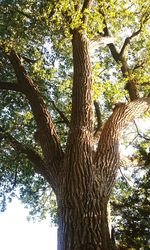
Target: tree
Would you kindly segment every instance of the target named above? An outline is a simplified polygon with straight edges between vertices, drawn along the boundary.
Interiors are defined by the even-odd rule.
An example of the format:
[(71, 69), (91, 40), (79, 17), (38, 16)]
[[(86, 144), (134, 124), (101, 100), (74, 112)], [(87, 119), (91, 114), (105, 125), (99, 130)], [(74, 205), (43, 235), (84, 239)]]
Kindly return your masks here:
[[(107, 250), (112, 249), (110, 236), (108, 227), (107, 206), (110, 194), (114, 184), (118, 168), (124, 163), (120, 156), (119, 145), (121, 134), (127, 125), (136, 118), (144, 114), (150, 106), (148, 69), (149, 65), (149, 6), (148, 1), (94, 1), (88, 0), (80, 1), (21, 1), (17, 0), (11, 1), (1, 1), (1, 8), (2, 24), (0, 45), (1, 61), (1, 75), (0, 88), (2, 92), (2, 119), (1, 134), (3, 160), (1, 177), (4, 189), (10, 192), (12, 187), (18, 183), (24, 186), (33, 181), (42, 187), (48, 183), (52, 188), (56, 195), (58, 209), (57, 213), (58, 219), (58, 250), (87, 249)], [(90, 53), (89, 46), (94, 47), (95, 41), (98, 46), (96, 51)], [(94, 119), (93, 104), (95, 108), (96, 114)], [(62, 109), (62, 102), (66, 104)], [(37, 175), (33, 178), (34, 171)], [(101, 103), (101, 111), (98, 104)], [(63, 109), (67, 112), (65, 116)]]
[(122, 177), (118, 180), (117, 184), (113, 192), (113, 198), (111, 202), (113, 208), (112, 213), (114, 218), (113, 227), (113, 236), (115, 241), (117, 241), (121, 249), (138, 249), (142, 248), (145, 249), (149, 249), (149, 227), (148, 223), (149, 219), (149, 207), (150, 205), (148, 193), (149, 187), (149, 168), (143, 168), (143, 176), (139, 177), (139, 169), (133, 172), (132, 181), (133, 186), (129, 185), (126, 180)]
[[(149, 176), (150, 172), (149, 166), (150, 160), (149, 156), (150, 156), (149, 152), (150, 140), (148, 131), (147, 136), (138, 129), (137, 131), (141, 138), (134, 142), (135, 146), (139, 149), (135, 151), (136, 158), (140, 157), (140, 161), (142, 162), (142, 166), (128, 169), (127, 168), (124, 175), (122, 171), (120, 176), (116, 182), (112, 192), (110, 201), (112, 208), (112, 232), (114, 243), (116, 240), (119, 249), (149, 249), (149, 223), (148, 225), (149, 217), (150, 202), (149, 199)], [(130, 171), (132, 174), (128, 175)]]

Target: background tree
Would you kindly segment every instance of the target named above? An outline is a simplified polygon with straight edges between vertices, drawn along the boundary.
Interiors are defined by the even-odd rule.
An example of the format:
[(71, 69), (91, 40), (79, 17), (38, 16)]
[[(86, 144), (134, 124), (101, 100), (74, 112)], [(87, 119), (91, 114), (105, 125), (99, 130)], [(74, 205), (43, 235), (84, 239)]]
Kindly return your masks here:
[(149, 218), (149, 211), (150, 207), (149, 194), (149, 167), (145, 167), (141, 169), (135, 169), (132, 175), (132, 179), (128, 182), (124, 177), (120, 177), (115, 186), (113, 192), (111, 202), (112, 208), (112, 216), (114, 217), (113, 226), (113, 235), (114, 241), (116, 241), (121, 249), (141, 249), (139, 248), (145, 249), (149, 249), (149, 222), (148, 224)]
[[(10, 2), (1, 0), (1, 28), (0, 51), (1, 56), (0, 87), (2, 91), (1, 111), (1, 144), (2, 148), (1, 183), (4, 204), (8, 193), (14, 195), (12, 191), (15, 185), (19, 187), (21, 198), (25, 199), (24, 192), (28, 190), (39, 194), (46, 191), (50, 184), (56, 196), (58, 209), (58, 250), (81, 249), (112, 249), (107, 219), (107, 204), (119, 168), (123, 163), (119, 148), (120, 137), (122, 132), (129, 123), (146, 112), (150, 106), (149, 87), (149, 1), (92, 1), (88, 0), (82, 1), (23, 1), (15, 0)], [(92, 108), (95, 106), (95, 116)]]

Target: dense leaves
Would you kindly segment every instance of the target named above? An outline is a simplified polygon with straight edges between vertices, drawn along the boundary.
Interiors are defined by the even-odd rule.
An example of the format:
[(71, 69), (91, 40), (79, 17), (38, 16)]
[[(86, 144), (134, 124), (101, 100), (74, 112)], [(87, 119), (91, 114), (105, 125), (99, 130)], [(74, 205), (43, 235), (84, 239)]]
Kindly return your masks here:
[(113, 224), (114, 227), (113, 236), (117, 244), (123, 249), (130, 249), (128, 248), (137, 249), (149, 249), (149, 242), (150, 238), (149, 237), (150, 233), (149, 228), (149, 212), (150, 208), (149, 191), (150, 185), (149, 176), (150, 172), (149, 168), (143, 168), (142, 171), (138, 169), (133, 172), (131, 180), (120, 177), (115, 187), (114, 191), (114, 195), (112, 199), (112, 203), (113, 211), (112, 213), (115, 217)]
[[(67, 135), (70, 125), (72, 95), (73, 73), (72, 42), (73, 30), (80, 30), (81, 35), (85, 32), (88, 36), (93, 73), (93, 95), (99, 111), (95, 112), (93, 134), (100, 129), (119, 102), (127, 102), (143, 96), (148, 96), (150, 92), (150, 77), (149, 73), (150, 67), (150, 20), (149, 16), (150, 10), (149, 1), (140, 0), (126, 1), (122, 0), (94, 1), (90, 8), (84, 6), (88, 1), (64, 1), (32, 0), (28, 1), (18, 0), (0, 0), (0, 84), (16, 84), (18, 80), (9, 57), (11, 49), (15, 50), (27, 72), (42, 95), (48, 111), (51, 115), (60, 139), (61, 145), (64, 150), (68, 139)], [(51, 188), (40, 174), (35, 173), (30, 161), (26, 159), (25, 153), (15, 151), (13, 146), (10, 142), (10, 136), (16, 139), (19, 143), (35, 150), (43, 160), (43, 153), (36, 136), (37, 126), (29, 101), (23, 93), (17, 93), (6, 89), (1, 91), (0, 108), (1, 112), (0, 125), (1, 153), (0, 179), (1, 211), (5, 209), (7, 201), (15, 195), (15, 190), (20, 199), (32, 208), (31, 215), (37, 214), (43, 219), (51, 206), (51, 212), (55, 215), (56, 203)], [(135, 189), (128, 188), (122, 179), (119, 185), (128, 190), (127, 194), (120, 193), (120, 203), (116, 205), (123, 219), (116, 233), (116, 238), (124, 247), (141, 247), (148, 244), (146, 220), (141, 216), (147, 216), (144, 203), (148, 201), (146, 188), (148, 184), (148, 172), (140, 179), (134, 180)], [(128, 130), (133, 136), (123, 136), (123, 143), (126, 147), (132, 141), (133, 160), (149, 163), (149, 154), (143, 154), (149, 147), (149, 135), (140, 131), (138, 123), (130, 126)], [(132, 223), (137, 217), (143, 219), (136, 223)], [(132, 94), (131, 85), (136, 87)], [(132, 220), (126, 220), (127, 214)], [(146, 113), (145, 117), (150, 115)], [(88, 24), (86, 21), (88, 16)]]

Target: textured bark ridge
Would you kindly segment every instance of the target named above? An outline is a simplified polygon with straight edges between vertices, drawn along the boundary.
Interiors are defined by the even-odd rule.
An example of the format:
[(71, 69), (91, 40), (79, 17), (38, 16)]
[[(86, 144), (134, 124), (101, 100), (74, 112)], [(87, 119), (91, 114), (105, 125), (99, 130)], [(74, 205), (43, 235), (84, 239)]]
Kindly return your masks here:
[(65, 162), (65, 169), (66, 169), (64, 181), (58, 196), (59, 212), (59, 232), (58, 234), (59, 242), (58, 250), (69, 250), (73, 249), (76, 250), (85, 249), (108, 250), (112, 249), (110, 235), (108, 225), (107, 207), (109, 196), (113, 186), (117, 171), (120, 165), (119, 142), (120, 135), (125, 126), (137, 116), (148, 108), (150, 102), (149, 98), (142, 99), (132, 102), (128, 105), (122, 104), (115, 108), (114, 112), (106, 123), (102, 131), (99, 142), (96, 154), (92, 158), (92, 148), (88, 137), (85, 137), (84, 132), (74, 144), (70, 144), (68, 155)]
[[(0, 136), (6, 139), (14, 148), (19, 154), (24, 153), (32, 163), (36, 172), (40, 174), (50, 183), (56, 194), (58, 206), (58, 250), (111, 250), (112, 248), (108, 225), (107, 205), (117, 172), (120, 165), (119, 140), (122, 132), (129, 123), (149, 109), (150, 103), (150, 97), (144, 98), (139, 98), (136, 81), (129, 77), (131, 73), (123, 55), (125, 45), (119, 54), (113, 44), (109, 44), (108, 46), (115, 61), (122, 64), (121, 70), (124, 77), (128, 76), (126, 88), (129, 94), (131, 102), (127, 103), (121, 103), (116, 106), (106, 123), (101, 128), (101, 119), (98, 125), (101, 130), (98, 140), (98, 145), (96, 150), (94, 150), (93, 116), (93, 87), (92, 70), (89, 53), (88, 39), (85, 32), (80, 27), (70, 31), (72, 35), (73, 59), (73, 66), (74, 70), (72, 96), (72, 107), (70, 127), (66, 148), (63, 152), (52, 118), (45, 104), (42, 96), (36, 85), (29, 76), (26, 71), (21, 59), (13, 49), (10, 51), (9, 58), (12, 65), (15, 71), (17, 82), (15, 83), (0, 82), (0, 89), (18, 91), (24, 94), (28, 100), (30, 105), (36, 122), (37, 128), (36, 138), (42, 150), (42, 156), (37, 153), (34, 149), (18, 141), (9, 134), (0, 129)], [(87, 25), (88, 18), (84, 10), (90, 6), (91, 0), (85, 0), (82, 11), (83, 13), (83, 22)], [(104, 14), (104, 34), (108, 36), (109, 32), (107, 26)]]
[[(35, 171), (43, 176), (50, 184), (53, 188), (56, 194), (58, 205), (58, 250), (112, 250), (108, 225), (107, 206), (109, 198), (120, 163), (119, 146), (119, 140), (121, 133), (128, 123), (145, 112), (150, 107), (150, 98), (138, 98), (129, 92), (134, 100), (126, 104), (121, 103), (115, 107), (111, 116), (103, 126), (100, 133), (98, 145), (95, 152), (93, 148), (94, 141), (93, 134), (93, 100), (92, 91), (93, 85), (91, 64), (89, 55), (88, 44), (88, 40), (85, 33), (78, 30), (74, 30), (72, 35), (74, 75), (73, 80), (72, 105), (72, 110), (70, 128), (67, 145), (65, 152), (62, 150), (56, 130), (51, 117), (46, 107), (43, 99), (38, 89), (26, 72), (21, 60), (13, 50), (10, 53), (10, 60), (16, 73), (17, 79), (17, 83), (6, 83), (2, 82), (0, 85), (1, 89), (8, 89), (22, 92), (28, 99), (34, 115), (37, 126), (37, 132), (36, 136), (43, 152), (43, 158), (33, 149), (21, 143), (7, 133), (2, 130), (0, 132), (3, 137), (8, 140), (17, 152), (25, 154), (33, 164)], [(132, 89), (133, 84), (129, 85)]]
[(78, 250), (82, 249), (86, 250), (87, 249), (91, 250), (98, 249), (96, 250), (105, 249), (111, 249), (110, 237), (109, 232), (107, 220), (107, 199), (100, 197), (100, 192), (96, 189), (92, 191), (90, 187), (87, 194), (75, 194), (74, 197), (68, 195), (65, 199), (59, 206), (60, 217), (59, 218), (59, 229), (58, 234), (59, 240), (58, 245), (58, 249), (64, 250), (65, 249), (69, 250), (71, 249)]
[(66, 156), (63, 169), (64, 173), (64, 177), (58, 198), (59, 215), (58, 250), (78, 250), (82, 249), (97, 250), (108, 250), (112, 249), (108, 225), (107, 210), (108, 199), (113, 186), (117, 171), (120, 165), (119, 144), (119, 139), (122, 131), (128, 123), (141, 113), (142, 114), (149, 107), (149, 98), (139, 99), (128, 104), (122, 103), (115, 108), (111, 116), (103, 127), (99, 141), (96, 153), (93, 154), (93, 146), (92, 125), (93, 116), (92, 107), (92, 76), (90, 60), (88, 50), (88, 41), (85, 35), (82, 35), (76, 31), (73, 36), (73, 48), (74, 70), (73, 95), (71, 126), (68, 141)]
[(112, 250), (108, 225), (107, 206), (109, 198), (120, 163), (119, 146), (119, 140), (121, 133), (128, 123), (145, 112), (150, 107), (150, 98), (137, 98), (129, 92), (132, 96), (134, 100), (126, 104), (122, 103), (116, 106), (110, 117), (101, 129), (98, 145), (95, 152), (93, 148), (94, 141), (93, 136), (93, 109), (92, 111), (93, 102), (92, 89), (93, 85), (91, 65), (88, 48), (88, 40), (85, 33), (78, 30), (74, 30), (72, 39), (73, 51), (73, 62), (74, 70), (72, 100), (72, 110), (70, 128), (67, 145), (65, 152), (62, 150), (56, 130), (51, 117), (46, 107), (43, 99), (38, 89), (26, 72), (21, 60), (13, 50), (10, 53), (10, 60), (15, 70), (17, 78), (17, 83), (0, 83), (1, 89), (8, 89), (22, 92), (28, 99), (34, 115), (37, 126), (37, 138), (43, 152), (43, 158), (32, 148), (23, 144), (1, 129), (0, 133), (14, 148), (17, 152), (25, 154), (33, 164), (35, 171), (43, 176), (50, 184), (53, 188), (56, 194), (58, 205), (58, 250)]

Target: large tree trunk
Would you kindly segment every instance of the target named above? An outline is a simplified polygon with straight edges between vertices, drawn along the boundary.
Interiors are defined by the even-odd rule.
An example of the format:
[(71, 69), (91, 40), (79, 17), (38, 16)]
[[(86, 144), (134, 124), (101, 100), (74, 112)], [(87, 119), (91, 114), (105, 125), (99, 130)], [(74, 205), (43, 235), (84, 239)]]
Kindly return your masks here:
[(63, 164), (62, 169), (59, 174), (59, 189), (57, 193), (58, 207), (58, 222), (59, 226), (58, 233), (58, 250), (108, 250), (112, 249), (111, 245), (111, 241), (109, 233), (107, 210), (108, 199), (113, 186), (120, 160), (119, 151), (119, 137), (122, 130), (134, 117), (138, 112), (140, 113), (148, 107), (147, 99), (134, 102), (128, 105), (123, 103), (116, 107), (102, 130), (96, 153), (93, 153), (93, 136), (92, 132), (93, 122), (93, 113), (92, 108), (93, 104), (92, 89), (92, 74), (91, 65), (88, 48), (88, 40), (84, 31), (74, 30), (72, 42), (73, 46), (73, 59), (74, 73), (72, 99), (72, 111), (70, 129), (67, 147)]
[(93, 112), (92, 108), (93, 104), (92, 91), (92, 74), (91, 65), (88, 48), (88, 40), (85, 33), (82, 31), (74, 30), (72, 43), (73, 45), (73, 54), (74, 74), (73, 83), (72, 110), (71, 123), (65, 162), (63, 166), (63, 177), (65, 178), (60, 177), (60, 181), (63, 179), (57, 198), (58, 200), (58, 216), (59, 220), (58, 241), (58, 250), (107, 250), (111, 249), (109, 232), (107, 220), (107, 208), (108, 196), (105, 196), (101, 189), (101, 182), (97, 182), (96, 175), (98, 174), (94, 164), (92, 135), (93, 119)]
[(63, 191), (58, 199), (58, 250), (108, 250), (112, 249), (110, 237), (108, 224), (107, 207), (108, 198), (100, 196), (100, 191), (97, 187), (93, 187), (89, 184), (86, 188), (86, 192), (81, 190), (76, 190), (76, 186), (75, 183), (72, 183), (72, 189), (71, 193), (68, 189)]
[[(131, 100), (136, 100), (127, 104), (121, 103), (115, 107), (111, 115), (102, 128), (96, 152), (94, 152), (93, 144), (93, 106), (92, 85), (93, 85), (91, 64), (89, 55), (87, 33), (80, 27), (73, 29), (72, 31), (73, 63), (74, 74), (73, 79), (72, 104), (70, 128), (65, 152), (62, 150), (56, 130), (49, 112), (46, 107), (43, 99), (36, 85), (27, 74), (20, 57), (11, 49), (9, 58), (15, 71), (17, 78), (17, 83), (12, 83), (6, 84), (0, 83), (0, 88), (2, 89), (19, 91), (25, 95), (29, 101), (37, 126), (37, 139), (41, 147), (42, 156), (28, 146), (21, 143), (7, 133), (3, 135), (10, 143), (18, 153), (26, 154), (29, 160), (34, 164), (34, 168), (36, 172), (41, 174), (50, 184), (56, 193), (58, 208), (58, 250), (112, 250), (108, 224), (107, 207), (109, 197), (116, 175), (117, 170), (121, 161), (119, 153), (119, 137), (121, 132), (130, 121), (139, 116), (149, 108), (150, 104), (150, 98), (138, 98), (136, 87), (136, 83), (130, 80), (127, 86)], [(83, 21), (87, 23), (86, 12), (84, 11), (92, 1), (86, 0), (83, 9)], [(120, 60), (114, 46), (111, 44), (109, 47), (116, 61)], [(125, 76), (128, 69), (125, 61), (122, 61), (122, 71)]]

